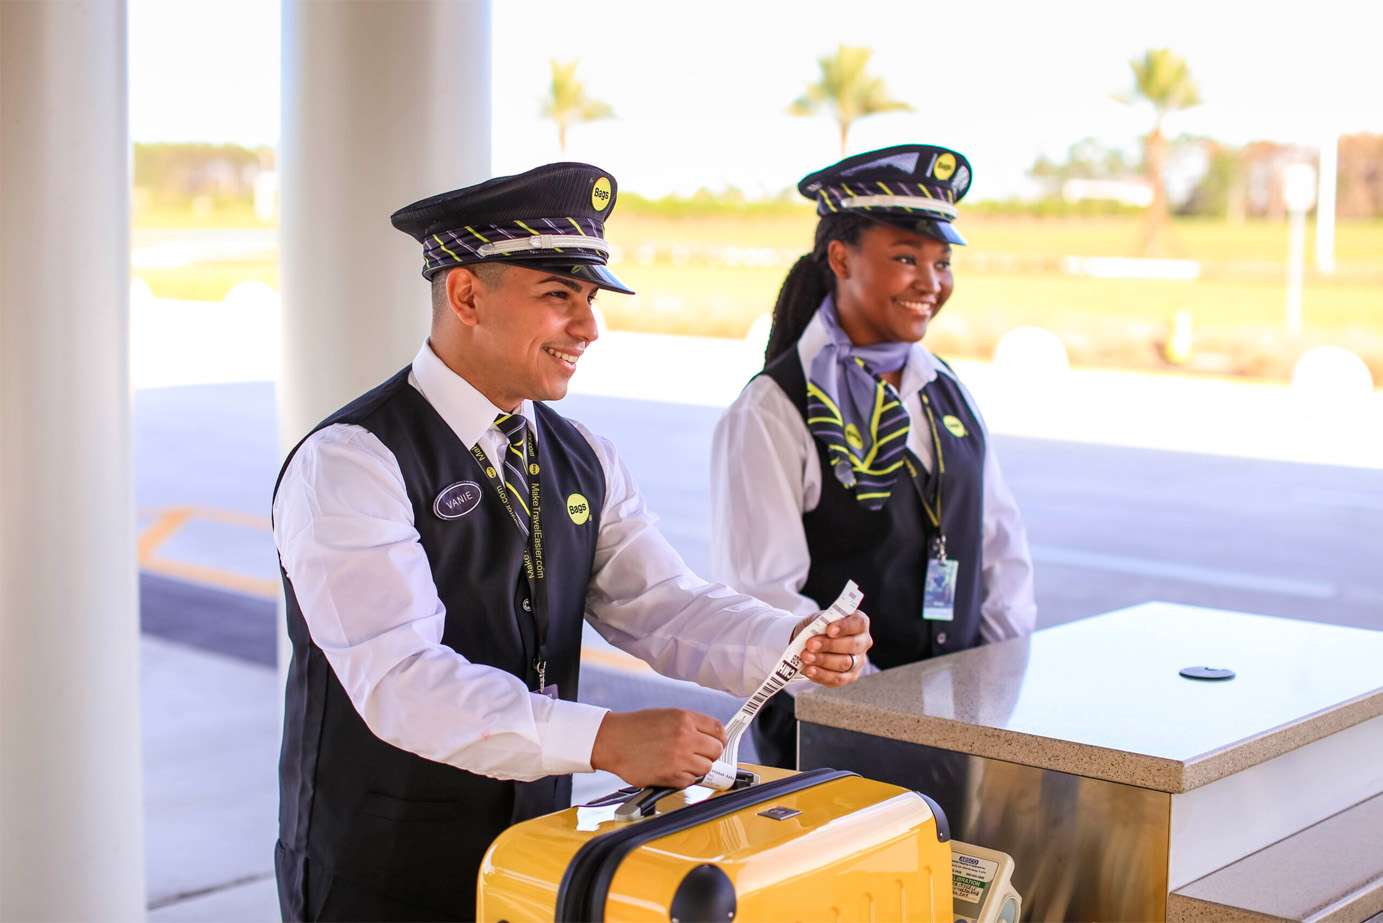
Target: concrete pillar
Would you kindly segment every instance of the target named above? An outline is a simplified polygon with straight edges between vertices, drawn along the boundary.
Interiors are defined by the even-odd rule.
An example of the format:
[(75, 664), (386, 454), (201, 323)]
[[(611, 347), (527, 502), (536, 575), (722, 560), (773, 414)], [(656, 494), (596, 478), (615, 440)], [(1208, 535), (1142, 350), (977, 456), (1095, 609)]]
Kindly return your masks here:
[(138, 681), (138, 629), (128, 359), (129, 175), (126, 12), (124, 0), (49, 0), (45, 2), (0, 2), (0, 752), (0, 920), (143, 920), (145, 913)]
[(390, 226), (389, 214), (417, 198), (488, 178), (490, 165), (490, 0), (427, 0), (405, 3), (374, 0), (347, 3), (283, 0), (282, 217), (283, 356), (279, 388), (280, 431), (285, 452), (322, 417), (408, 363), (427, 332), (430, 293), (420, 275), (421, 247)]
[[(389, 214), (415, 199), (489, 178), (490, 167), (491, 14), (489, 0), (360, 0), (350, 3), (283, 0), (282, 54), (281, 211), (282, 355), (277, 394), (281, 448), (285, 454), (317, 421), (408, 363), (426, 334), (430, 312), (429, 290), (420, 275), (421, 247), (390, 225)], [(286, 673), (288, 643), (281, 616), (279, 671)]]

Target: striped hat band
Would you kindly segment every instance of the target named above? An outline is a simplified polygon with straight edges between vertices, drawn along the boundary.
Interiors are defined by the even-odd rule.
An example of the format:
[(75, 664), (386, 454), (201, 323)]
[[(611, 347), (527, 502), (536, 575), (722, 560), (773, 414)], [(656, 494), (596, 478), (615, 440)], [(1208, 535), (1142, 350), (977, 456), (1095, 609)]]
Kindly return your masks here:
[(953, 221), (958, 214), (954, 201), (954, 191), (946, 186), (898, 180), (887, 182), (875, 181), (823, 186), (817, 191), (818, 215), (824, 215), (843, 210), (878, 211), (897, 214), (918, 214), (946, 221)]
[(593, 218), (560, 217), (517, 220), (503, 224), (466, 226), (434, 233), (424, 240), (424, 274), (443, 267), (461, 265), (494, 259), (572, 259), (605, 263), (612, 247), (603, 239), (603, 226)]

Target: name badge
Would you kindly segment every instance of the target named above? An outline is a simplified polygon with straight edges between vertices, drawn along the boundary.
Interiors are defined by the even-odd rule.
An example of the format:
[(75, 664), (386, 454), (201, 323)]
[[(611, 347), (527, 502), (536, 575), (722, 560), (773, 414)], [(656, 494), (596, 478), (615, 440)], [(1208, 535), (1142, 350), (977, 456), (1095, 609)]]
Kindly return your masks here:
[(928, 562), (924, 585), (923, 616), (924, 620), (952, 621), (954, 617), (954, 606), (959, 564), (958, 560), (933, 557)]

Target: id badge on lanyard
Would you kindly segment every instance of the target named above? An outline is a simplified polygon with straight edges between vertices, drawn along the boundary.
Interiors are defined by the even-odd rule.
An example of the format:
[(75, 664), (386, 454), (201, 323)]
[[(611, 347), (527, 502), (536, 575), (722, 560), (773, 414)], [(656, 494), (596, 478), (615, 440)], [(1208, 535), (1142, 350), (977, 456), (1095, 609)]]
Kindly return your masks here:
[(928, 558), (924, 578), (923, 619), (930, 621), (952, 621), (954, 617), (955, 599), (959, 568), (959, 561), (947, 558), (942, 507), (942, 493), (945, 468), (943, 450), (929, 396), (923, 391), (921, 401), (928, 421), (933, 443), (935, 474), (932, 480), (934, 487), (934, 497), (928, 498), (925, 490), (918, 484), (924, 509), (933, 528), (937, 530), (931, 553)]
[(959, 567), (959, 561), (946, 558), (944, 534), (935, 541), (933, 553), (928, 559), (924, 583), (923, 618), (927, 620), (940, 621), (953, 621), (955, 598)]

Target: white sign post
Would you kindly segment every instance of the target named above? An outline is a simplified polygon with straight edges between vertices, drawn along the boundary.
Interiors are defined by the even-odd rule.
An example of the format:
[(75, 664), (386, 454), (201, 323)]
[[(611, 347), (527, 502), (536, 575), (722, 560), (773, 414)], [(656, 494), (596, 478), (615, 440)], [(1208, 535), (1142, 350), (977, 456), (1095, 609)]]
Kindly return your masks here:
[(1314, 203), (1316, 178), (1315, 169), (1308, 164), (1292, 164), (1286, 168), (1284, 179), (1284, 200), (1289, 213), (1289, 244), (1286, 301), (1286, 329), (1290, 336), (1300, 335), (1302, 327), (1302, 292), (1304, 271), (1305, 229), (1306, 214)]
[(1331, 131), (1322, 142), (1319, 161), (1320, 171), (1316, 218), (1316, 267), (1321, 273), (1332, 274), (1335, 267), (1334, 251), (1338, 162), (1338, 135)]

